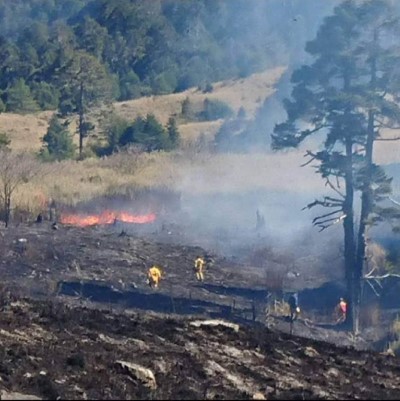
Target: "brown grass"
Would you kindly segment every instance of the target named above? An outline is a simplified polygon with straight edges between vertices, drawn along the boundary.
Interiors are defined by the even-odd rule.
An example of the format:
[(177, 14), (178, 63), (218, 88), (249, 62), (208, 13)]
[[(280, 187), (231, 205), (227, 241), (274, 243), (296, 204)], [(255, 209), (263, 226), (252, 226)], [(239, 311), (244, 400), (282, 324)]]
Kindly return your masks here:
[[(131, 122), (137, 117), (153, 113), (165, 125), (171, 115), (179, 118), (181, 111), (181, 103), (188, 96), (194, 107), (202, 109), (202, 104), (205, 98), (216, 99), (226, 102), (237, 112), (243, 106), (249, 116), (253, 114), (266, 98), (274, 92), (274, 85), (286, 68), (281, 67), (256, 74), (244, 79), (227, 81), (215, 83), (213, 92), (205, 94), (195, 88), (190, 89), (181, 93), (159, 96), (146, 97), (130, 101), (118, 102), (114, 104), (115, 111)], [(32, 114), (21, 115), (12, 113), (0, 113), (0, 133), (5, 133), (10, 137), (12, 150), (38, 152), (42, 146), (42, 138), (45, 134), (50, 120), (54, 112), (49, 111)], [(215, 122), (183, 123), (178, 126), (182, 134), (183, 142), (192, 141), (203, 133), (207, 136), (215, 135), (222, 121)], [(72, 134), (76, 132), (76, 124), (74, 118), (69, 128)], [(73, 138), (77, 142), (77, 134)]]
[(240, 80), (231, 80), (215, 83), (211, 93), (204, 93), (196, 88), (192, 88), (180, 93), (161, 96), (152, 96), (134, 100), (117, 103), (115, 105), (116, 112), (128, 120), (133, 120), (139, 115), (144, 116), (149, 113), (153, 113), (165, 125), (170, 116), (179, 116), (181, 112), (181, 105), (187, 96), (195, 108), (201, 109), (201, 105), (206, 98), (220, 100), (230, 105), (236, 113), (242, 106), (248, 115), (252, 116), (266, 98), (270, 96), (274, 91), (273, 87), (285, 70), (282, 66), (281, 67), (265, 71)]
[[(127, 189), (142, 188), (168, 188), (172, 190), (204, 193), (219, 192), (233, 192), (259, 189), (291, 191), (291, 193), (318, 192), (323, 189), (323, 183), (311, 168), (298, 168), (304, 162), (302, 150), (276, 154), (214, 154), (207, 152), (200, 152), (196, 144), (201, 135), (207, 140), (213, 139), (223, 120), (208, 122), (186, 122), (178, 119), (182, 140), (182, 150), (170, 153), (161, 152), (150, 154), (116, 154), (106, 159), (87, 159), (81, 162), (69, 161), (53, 164), (54, 171), (38, 182), (29, 183), (21, 187), (15, 195), (14, 206), (24, 209), (36, 211), (40, 209), (44, 199), (50, 197), (72, 205), (98, 196), (124, 193)], [(166, 123), (170, 115), (181, 116), (181, 102), (188, 96), (193, 104), (199, 107), (206, 97), (221, 100), (227, 103), (236, 111), (243, 106), (249, 118), (260, 107), (265, 98), (271, 95), (274, 90), (273, 86), (285, 70), (277, 68), (244, 79), (215, 83), (212, 92), (205, 94), (194, 88), (181, 93), (155, 97), (149, 97), (114, 104), (116, 111), (126, 118), (132, 120), (139, 115), (154, 113), (161, 122)], [(16, 151), (37, 151), (42, 147), (41, 139), (45, 133), (53, 112), (49, 111), (30, 115), (0, 114), (0, 131), (8, 134), (11, 140), (11, 147)], [(377, 143), (377, 149), (392, 149), (393, 159), (396, 143), (388, 142)], [(71, 124), (71, 131), (75, 130), (75, 125)]]
[(41, 138), (45, 135), (48, 125), (50, 119), (53, 114), (50, 110), (45, 112), (23, 115), (11, 113), (4, 113), (0, 114), (0, 132), (8, 135), (11, 140), (11, 146), (13, 150), (20, 151), (38, 151), (42, 145)]
[[(178, 191), (189, 191), (193, 193), (234, 192), (253, 189), (288, 190), (301, 192), (307, 189), (311, 191), (321, 187), (321, 182), (311, 169), (298, 169), (301, 154), (275, 155), (255, 154), (251, 156), (231, 154), (216, 155), (206, 154), (189, 155), (179, 152), (171, 153), (159, 152), (158, 153), (133, 155), (122, 153), (98, 160), (90, 159), (79, 162), (71, 160), (53, 164), (53, 171), (39, 181), (30, 183), (20, 187), (15, 196), (16, 205), (29, 210), (36, 210), (44, 199), (51, 197), (71, 205), (103, 195), (122, 194), (133, 188), (167, 188)], [(285, 163), (285, 177), (277, 171)]]

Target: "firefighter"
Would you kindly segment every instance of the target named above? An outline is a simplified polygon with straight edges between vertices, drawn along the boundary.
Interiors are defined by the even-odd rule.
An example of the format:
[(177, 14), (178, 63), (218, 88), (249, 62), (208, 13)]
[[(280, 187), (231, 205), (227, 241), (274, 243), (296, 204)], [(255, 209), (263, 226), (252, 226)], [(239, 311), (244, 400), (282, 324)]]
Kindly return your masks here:
[(296, 293), (294, 293), (289, 296), (288, 302), (290, 309), (290, 321), (292, 322), (297, 319), (299, 314), (300, 314), (300, 308), (298, 304), (298, 294)]
[(154, 288), (158, 288), (159, 283), (162, 276), (161, 270), (158, 266), (154, 265), (148, 271), (148, 283), (150, 287)]
[(198, 281), (202, 281), (204, 280), (204, 276), (203, 272), (205, 265), (205, 263), (204, 258), (203, 258), (199, 256), (195, 259), (194, 265), (195, 273), (196, 273), (196, 277)]
[(347, 309), (347, 302), (343, 299), (345, 298), (340, 298), (339, 303), (336, 308), (336, 315), (337, 317), (336, 324), (344, 323), (346, 321)]

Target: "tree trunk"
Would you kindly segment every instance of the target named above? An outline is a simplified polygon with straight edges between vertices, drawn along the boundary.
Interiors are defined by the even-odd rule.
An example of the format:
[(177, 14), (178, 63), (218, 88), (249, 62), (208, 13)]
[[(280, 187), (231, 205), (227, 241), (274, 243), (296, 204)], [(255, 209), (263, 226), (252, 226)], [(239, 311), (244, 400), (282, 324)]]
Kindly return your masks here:
[[(368, 120), (368, 131), (366, 145), (366, 162), (361, 200), (361, 209), (359, 230), (358, 234), (356, 262), (355, 275), (354, 280), (356, 301), (358, 308), (358, 314), (357, 318), (359, 318), (359, 308), (361, 301), (361, 294), (362, 282), (365, 258), (366, 242), (365, 236), (368, 223), (368, 219), (373, 207), (371, 183), (372, 179), (372, 157), (374, 137), (374, 113), (370, 111)], [(359, 324), (358, 319), (357, 320), (357, 329)]]
[[(365, 237), (368, 223), (368, 219), (373, 210), (372, 176), (373, 162), (373, 146), (375, 138), (375, 131), (374, 126), (375, 118), (375, 114), (373, 110), (369, 110), (368, 115), (367, 135), (365, 147), (365, 170), (363, 176), (363, 180), (361, 200), (361, 205), (360, 222), (357, 241), (357, 248), (356, 261), (354, 275), (354, 303), (356, 307), (355, 331), (359, 332), (359, 320), (362, 291), (362, 285), (366, 248), (366, 239)], [(376, 83), (376, 57), (371, 58), (371, 89), (375, 91)], [(378, 34), (376, 30), (374, 32), (374, 43), (378, 38)]]
[(345, 179), (346, 195), (343, 206), (343, 211), (346, 216), (343, 223), (344, 229), (344, 251), (345, 273), (347, 289), (347, 297), (349, 308), (349, 310), (346, 316), (346, 324), (354, 330), (354, 322), (355, 317), (354, 312), (357, 308), (354, 308), (354, 277), (355, 255), (356, 248), (355, 247), (354, 222), (354, 218), (353, 203), (354, 199), (353, 174), (353, 142), (351, 138), (346, 138), (346, 168)]
[(84, 128), (84, 119), (83, 94), (83, 85), (81, 82), (80, 88), (79, 107), (78, 111), (79, 115), (78, 129), (79, 133), (79, 157), (81, 160), (82, 156), (83, 148)]
[(11, 195), (6, 192), (5, 197), (4, 208), (6, 209), (4, 210), (5, 216), (5, 227), (7, 228), (9, 225), (11, 214)]

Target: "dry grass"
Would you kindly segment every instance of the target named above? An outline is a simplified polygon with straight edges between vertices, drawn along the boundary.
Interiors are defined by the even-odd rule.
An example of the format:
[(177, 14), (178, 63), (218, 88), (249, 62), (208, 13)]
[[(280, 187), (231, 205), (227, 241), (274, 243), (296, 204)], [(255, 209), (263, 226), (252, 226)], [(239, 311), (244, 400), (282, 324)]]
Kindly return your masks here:
[[(173, 153), (133, 154), (117, 154), (105, 159), (88, 159), (81, 162), (69, 161), (53, 164), (54, 171), (39, 182), (24, 185), (16, 192), (14, 205), (22, 209), (35, 211), (41, 208), (44, 200), (50, 197), (72, 205), (98, 196), (123, 193), (134, 188), (168, 188), (172, 190), (203, 193), (222, 192), (242, 192), (248, 190), (266, 189), (273, 191), (289, 191), (293, 194), (306, 192), (319, 193), (323, 188), (323, 183), (311, 168), (298, 168), (304, 162), (302, 150), (276, 154), (214, 154), (207, 152), (199, 152), (196, 143), (201, 135), (207, 140), (212, 139), (222, 123), (222, 120), (210, 122), (180, 122), (179, 128), (182, 136), (182, 150)], [(252, 116), (264, 100), (274, 92), (273, 87), (285, 69), (277, 68), (244, 79), (215, 83), (212, 92), (205, 94), (193, 88), (182, 93), (155, 97), (149, 97), (115, 104), (116, 111), (131, 121), (139, 115), (154, 113), (159, 120), (165, 123), (171, 115), (179, 116), (181, 112), (181, 102), (188, 96), (193, 104), (200, 106), (206, 97), (225, 101), (236, 111), (243, 106), (248, 116)], [(53, 112), (43, 112), (30, 115), (0, 114), (0, 132), (5, 132), (10, 136), (12, 148), (17, 151), (37, 151), (42, 147), (41, 139), (45, 133)], [(382, 142), (376, 145), (388, 147), (394, 151), (395, 147), (394, 142)]]
[[(73, 205), (81, 201), (86, 201), (98, 196), (126, 193), (135, 188), (168, 188), (172, 190), (195, 193), (231, 192), (232, 193), (255, 189), (280, 190), (289, 190), (293, 193), (308, 190), (314, 192), (321, 188), (321, 180), (311, 169), (298, 169), (302, 155), (295, 152), (286, 155), (278, 154), (269, 155), (261, 154), (254, 154), (250, 157), (246, 155), (226, 154), (221, 155), (174, 153), (159, 152), (150, 154), (130, 154), (122, 153), (98, 160), (90, 159), (79, 162), (71, 160), (52, 164), (53, 170), (39, 181), (30, 183), (20, 187), (15, 196), (14, 205), (23, 209), (36, 211), (43, 204), (43, 200), (51, 197), (65, 203)], [(280, 169), (284, 167), (284, 174)]]
[(204, 135), (206, 140), (213, 140), (215, 136), (222, 124), (224, 120), (216, 120), (218, 121), (195, 122), (180, 124), (179, 129), (182, 139), (182, 144), (184, 148), (189, 147), (194, 144), (200, 135)]
[(144, 116), (149, 113), (153, 113), (164, 125), (170, 116), (179, 116), (181, 112), (181, 104), (188, 96), (194, 108), (201, 109), (203, 103), (206, 98), (223, 101), (231, 106), (233, 110), (237, 112), (242, 106), (245, 110), (248, 116), (252, 116), (266, 98), (270, 96), (274, 91), (273, 87), (285, 70), (282, 66), (281, 67), (265, 71), (240, 80), (231, 80), (215, 83), (211, 93), (204, 93), (195, 88), (192, 88), (180, 93), (161, 96), (152, 96), (134, 100), (117, 103), (115, 104), (116, 112), (128, 120), (132, 120), (140, 115)]
[(0, 114), (0, 132), (8, 135), (11, 140), (11, 146), (13, 150), (20, 151), (38, 151), (42, 145), (41, 138), (45, 135), (48, 125), (50, 119), (53, 114), (51, 111), (46, 111), (39, 113), (22, 115), (11, 113), (4, 113)]
[[(243, 106), (249, 116), (253, 115), (265, 99), (274, 92), (274, 85), (286, 68), (281, 67), (256, 74), (244, 79), (227, 81), (215, 83), (213, 92), (205, 94), (195, 88), (190, 89), (181, 93), (159, 96), (146, 97), (130, 101), (114, 103), (115, 110), (118, 114), (131, 121), (140, 115), (144, 116), (152, 112), (164, 125), (170, 116), (180, 117), (182, 100), (188, 97), (195, 108), (202, 109), (202, 104), (205, 98), (216, 99), (226, 102), (237, 112)], [(50, 119), (54, 112), (49, 111), (23, 115), (10, 113), (0, 114), (0, 131), (10, 136), (12, 149), (18, 151), (32, 151), (37, 152), (42, 146), (41, 139), (46, 132)], [(213, 122), (185, 123), (178, 126), (182, 133), (183, 142), (190, 141), (197, 138), (201, 134), (214, 135), (222, 122)], [(76, 133), (76, 125), (73, 120), (70, 129), (71, 133)], [(73, 137), (77, 142), (77, 135)]]

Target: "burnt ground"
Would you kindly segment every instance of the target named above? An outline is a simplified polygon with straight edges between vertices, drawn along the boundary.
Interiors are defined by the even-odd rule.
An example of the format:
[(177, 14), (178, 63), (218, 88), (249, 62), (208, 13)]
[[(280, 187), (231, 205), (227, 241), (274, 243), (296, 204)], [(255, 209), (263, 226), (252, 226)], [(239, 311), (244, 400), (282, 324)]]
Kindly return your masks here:
[[(351, 348), (337, 348), (333, 345), (287, 335), (289, 324), (280, 316), (266, 316), (267, 288), (283, 282), (275, 273), (285, 269), (279, 263), (271, 261), (266, 269), (245, 265), (213, 254), (214, 264), (207, 270), (205, 283), (196, 282), (192, 266), (194, 258), (205, 251), (201, 248), (156, 241), (150, 234), (145, 237), (123, 235), (115, 227), (77, 228), (59, 226), (60, 230), (52, 230), (48, 222), (1, 229), (0, 236), (2, 291), (4, 310), (0, 315), (0, 338), (3, 355), (0, 371), (0, 387), (45, 398), (144, 398), (148, 399), (249, 398), (259, 391), (270, 399), (373, 398), (397, 399), (400, 395), (398, 359), (374, 353), (362, 353)], [(383, 338), (384, 332), (368, 329), (359, 337), (354, 337), (332, 325), (330, 315), (321, 313), (327, 305), (320, 305), (319, 316), (312, 308), (313, 294), (303, 299), (311, 305), (303, 311), (302, 318), (293, 326), (295, 335), (366, 349)], [(239, 333), (229, 328), (192, 327), (190, 320), (207, 318), (219, 319), (239, 323)], [(146, 271), (154, 263), (161, 264), (165, 275), (159, 290), (153, 291), (146, 285)], [(157, 386), (146, 387), (124, 362), (148, 368), (154, 373)], [(265, 323), (275, 331), (268, 332)]]
[(51, 302), (18, 299), (4, 306), (0, 318), (1, 359), (0, 364), (0, 387), (9, 394), (15, 392), (47, 399), (65, 398), (71, 399), (251, 399), (255, 397), (271, 399), (398, 399), (400, 395), (400, 367), (398, 358), (360, 351), (270, 331), (259, 325), (234, 327), (198, 325), (195, 319), (149, 313), (119, 313)]

